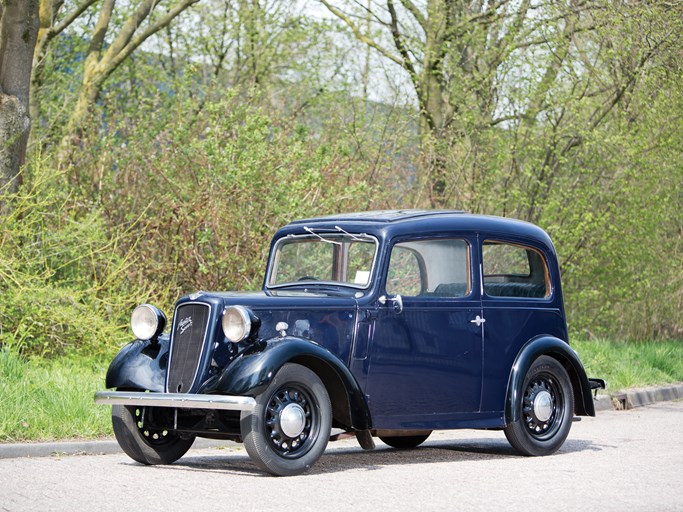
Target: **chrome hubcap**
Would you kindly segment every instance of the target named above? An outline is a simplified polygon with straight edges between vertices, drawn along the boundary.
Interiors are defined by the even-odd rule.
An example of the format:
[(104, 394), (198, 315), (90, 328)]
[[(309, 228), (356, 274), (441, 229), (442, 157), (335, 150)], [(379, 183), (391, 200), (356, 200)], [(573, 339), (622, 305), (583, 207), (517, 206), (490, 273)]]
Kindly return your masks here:
[(539, 392), (534, 399), (533, 406), (533, 410), (536, 417), (540, 422), (544, 422), (548, 421), (551, 417), (553, 412), (553, 402), (551, 394), (547, 391), (544, 390)]
[(290, 403), (285, 406), (280, 413), (280, 429), (284, 435), (290, 438), (295, 438), (301, 435), (306, 425), (306, 415), (304, 410), (298, 403)]

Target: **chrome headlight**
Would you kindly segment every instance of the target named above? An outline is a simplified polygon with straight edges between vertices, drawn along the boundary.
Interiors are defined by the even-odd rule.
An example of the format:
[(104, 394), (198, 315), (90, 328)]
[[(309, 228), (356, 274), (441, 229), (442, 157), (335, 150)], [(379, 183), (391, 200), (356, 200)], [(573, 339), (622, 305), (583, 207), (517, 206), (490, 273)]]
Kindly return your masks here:
[(250, 309), (242, 306), (231, 306), (225, 308), (222, 319), (222, 329), (227, 339), (231, 342), (238, 343), (248, 338), (254, 337), (257, 333), (260, 326), (260, 321), (253, 313)]
[(145, 340), (149, 340), (156, 339), (162, 333), (166, 323), (166, 316), (157, 308), (149, 304), (143, 304), (135, 308), (131, 316), (131, 328), (134, 334), (138, 339)]

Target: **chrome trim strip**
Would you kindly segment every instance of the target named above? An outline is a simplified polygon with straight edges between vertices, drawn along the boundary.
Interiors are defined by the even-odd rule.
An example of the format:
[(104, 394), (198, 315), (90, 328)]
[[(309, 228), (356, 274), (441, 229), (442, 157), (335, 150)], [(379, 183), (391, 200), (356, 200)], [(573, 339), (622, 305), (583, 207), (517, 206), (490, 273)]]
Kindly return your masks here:
[(175, 393), (136, 392), (108, 391), (99, 391), (95, 393), (94, 400), (96, 404), (113, 405), (130, 405), (177, 408), (233, 410), (240, 411), (252, 411), (256, 406), (255, 398), (242, 396)]

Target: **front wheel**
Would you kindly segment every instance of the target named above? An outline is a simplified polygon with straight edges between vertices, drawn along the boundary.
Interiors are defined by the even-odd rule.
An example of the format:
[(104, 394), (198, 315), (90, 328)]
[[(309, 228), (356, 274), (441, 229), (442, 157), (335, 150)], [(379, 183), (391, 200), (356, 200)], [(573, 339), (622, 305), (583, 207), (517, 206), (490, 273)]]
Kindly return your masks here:
[(525, 455), (536, 456), (552, 454), (560, 448), (566, 439), (571, 426), (574, 408), (573, 391), (568, 373), (558, 361), (548, 356), (541, 356), (533, 362), (525, 377), (519, 402), (512, 406), (520, 408), (520, 416), (518, 421), (509, 424), (504, 430), (507, 439), (514, 448)]
[(308, 368), (297, 364), (290, 363), (283, 366), (265, 391), (256, 397), (256, 406), (252, 412), (243, 412), (241, 418), (241, 431), (244, 444), (248, 453), (252, 459), (261, 469), (278, 476), (287, 476), (300, 474), (310, 468), (324, 452), (329, 439), (332, 417), (330, 400), (326, 388), (318, 376)]
[(112, 410), (112, 423), (115, 436), (120, 446), (129, 457), (138, 462), (149, 465), (164, 464), (171, 464), (184, 455), (193, 444), (195, 437), (191, 436), (182, 437), (162, 427), (151, 427), (155, 422), (154, 415), (164, 416), (158, 409), (147, 407), (113, 405)]

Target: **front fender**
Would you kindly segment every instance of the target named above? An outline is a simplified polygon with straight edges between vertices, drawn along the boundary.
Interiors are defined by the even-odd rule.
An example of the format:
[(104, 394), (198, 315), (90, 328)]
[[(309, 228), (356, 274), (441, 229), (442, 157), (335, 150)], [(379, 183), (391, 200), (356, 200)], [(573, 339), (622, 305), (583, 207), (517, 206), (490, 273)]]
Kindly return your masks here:
[[(262, 350), (250, 352), (239, 357), (228, 366), (215, 382), (199, 392), (233, 395), (255, 396), (263, 392), (283, 365), (290, 362), (301, 364), (313, 370), (323, 381), (330, 395), (335, 418), (346, 426), (362, 430), (370, 428), (370, 417), (368, 408), (359, 385), (347, 367), (339, 358), (323, 347), (310, 341), (298, 337), (289, 336), (282, 338), (276, 338), (266, 341)], [(341, 403), (348, 403), (348, 408), (341, 407)]]
[(168, 358), (168, 336), (161, 335), (157, 342), (135, 340), (123, 347), (113, 360), (108, 369), (105, 383), (107, 388), (148, 390), (155, 392), (164, 392)]
[(520, 416), (519, 408), (514, 406), (521, 398), (525, 376), (534, 360), (542, 355), (547, 355), (556, 359), (564, 366), (568, 373), (571, 381), (575, 398), (575, 413), (579, 415), (596, 416), (589, 382), (582, 364), (576, 352), (565, 342), (557, 338), (549, 336), (540, 336), (529, 341), (521, 349), (512, 368), (508, 383), (508, 388), (505, 413), (507, 423), (518, 421)]

